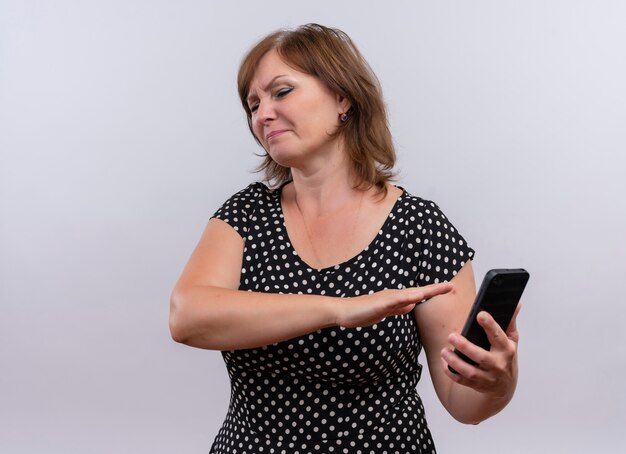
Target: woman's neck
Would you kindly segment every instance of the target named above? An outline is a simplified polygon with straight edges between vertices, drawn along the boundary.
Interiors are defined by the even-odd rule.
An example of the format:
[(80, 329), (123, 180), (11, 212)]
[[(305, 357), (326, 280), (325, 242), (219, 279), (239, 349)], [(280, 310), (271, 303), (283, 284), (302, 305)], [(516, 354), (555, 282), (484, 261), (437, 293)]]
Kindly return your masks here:
[(313, 218), (322, 217), (332, 214), (359, 201), (363, 195), (362, 191), (354, 189), (357, 178), (348, 166), (335, 166), (327, 165), (312, 171), (304, 172), (292, 168), (293, 182), (289, 191), (290, 198), (297, 199), (298, 207)]

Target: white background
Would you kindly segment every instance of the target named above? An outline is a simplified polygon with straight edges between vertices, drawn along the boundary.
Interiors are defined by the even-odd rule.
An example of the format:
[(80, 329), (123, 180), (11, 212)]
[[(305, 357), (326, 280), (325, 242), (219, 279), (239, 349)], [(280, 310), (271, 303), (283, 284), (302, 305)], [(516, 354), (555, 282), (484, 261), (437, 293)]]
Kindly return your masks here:
[(341, 28), (353, 38), (382, 81), (399, 158), (400, 184), (414, 194), (436, 201), (477, 251), (475, 266), (478, 281), (489, 267), (524, 267), (532, 273), (520, 319), (520, 380), (516, 398), (501, 414), (478, 426), (462, 426), (446, 414), (435, 397), (426, 374), (419, 387), (440, 453), (619, 452), (624, 448), (625, 371), (624, 322), (626, 123), (626, 3), (619, 1), (310, 1), (0, 1), (0, 453), (206, 453), (225, 415), (229, 397), (228, 378), (220, 354), (174, 344), (168, 333), (168, 295), (210, 215), (226, 198), (255, 179), (258, 148), (249, 135), (235, 89), (236, 70), (246, 50), (265, 34), (278, 28), (316, 22)]

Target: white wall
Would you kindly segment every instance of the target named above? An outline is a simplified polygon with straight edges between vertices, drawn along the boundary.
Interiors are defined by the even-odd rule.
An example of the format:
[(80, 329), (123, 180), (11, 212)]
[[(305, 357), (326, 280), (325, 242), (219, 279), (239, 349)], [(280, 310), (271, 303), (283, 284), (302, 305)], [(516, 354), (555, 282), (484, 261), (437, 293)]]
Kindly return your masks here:
[(245, 51), (260, 37), (276, 28), (314, 22), (338, 27), (350, 34), (376, 71), (384, 88), (399, 156), (400, 183), (412, 193), (436, 200), (477, 250), (475, 266), (479, 278), (488, 268), (524, 266), (532, 273), (521, 316), (520, 381), (516, 398), (502, 414), (477, 427), (459, 425), (443, 412), (425, 375), (420, 388), (440, 452), (617, 452), (626, 441), (623, 429), (625, 354), (623, 339), (625, 251), (626, 77), (626, 3), (619, 1), (402, 1), (228, 2), (190, 1), (0, 1), (0, 453), (206, 453), (227, 409), (229, 387), (220, 353), (179, 346), (168, 337), (168, 295), (210, 214), (231, 194), (252, 181), (257, 149), (248, 132), (235, 90), (236, 68)]

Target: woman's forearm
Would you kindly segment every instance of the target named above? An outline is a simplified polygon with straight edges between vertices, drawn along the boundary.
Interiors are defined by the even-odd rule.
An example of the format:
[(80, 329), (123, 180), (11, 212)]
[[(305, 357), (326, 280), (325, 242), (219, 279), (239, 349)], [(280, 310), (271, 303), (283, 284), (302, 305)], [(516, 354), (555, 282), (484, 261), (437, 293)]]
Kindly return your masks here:
[(450, 414), (457, 420), (463, 423), (470, 424), (477, 424), (500, 412), (510, 401), (514, 395), (515, 387), (515, 383), (511, 384), (512, 389), (509, 390), (501, 396), (495, 396), (487, 393), (483, 393), (457, 383), (453, 383), (450, 387), (446, 407)]
[(332, 326), (343, 326), (347, 328), (370, 326), (388, 317), (405, 314), (411, 311), (419, 301), (449, 292), (453, 287), (447, 282), (416, 288), (390, 289), (356, 297), (340, 298), (317, 295), (275, 294), (241, 291), (212, 286), (186, 286), (175, 290), (171, 298), (170, 329), (174, 340), (194, 347), (219, 350), (229, 350), (259, 347), (290, 339)]
[(319, 295), (275, 294), (251, 292), (204, 286), (195, 286), (180, 290), (175, 290), (171, 299), (170, 324), (171, 335), (175, 341), (199, 348), (219, 350), (254, 348), (286, 340), (318, 330), (335, 324), (334, 303), (333, 298)]

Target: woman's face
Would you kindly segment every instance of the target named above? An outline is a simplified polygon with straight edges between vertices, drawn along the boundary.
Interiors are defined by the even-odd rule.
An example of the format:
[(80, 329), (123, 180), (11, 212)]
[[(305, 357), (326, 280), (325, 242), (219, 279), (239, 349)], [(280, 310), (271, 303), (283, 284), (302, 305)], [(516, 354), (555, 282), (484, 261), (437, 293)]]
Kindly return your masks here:
[(294, 167), (304, 158), (312, 156), (321, 157), (336, 148), (335, 143), (337, 139), (330, 136), (338, 128), (340, 115), (348, 110), (350, 104), (346, 99), (334, 93), (313, 76), (300, 72), (283, 62), (276, 51), (270, 51), (261, 59), (251, 82), (247, 100), (251, 113), (252, 126), (255, 135), (264, 148), (277, 163), (285, 167)]

